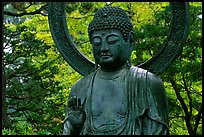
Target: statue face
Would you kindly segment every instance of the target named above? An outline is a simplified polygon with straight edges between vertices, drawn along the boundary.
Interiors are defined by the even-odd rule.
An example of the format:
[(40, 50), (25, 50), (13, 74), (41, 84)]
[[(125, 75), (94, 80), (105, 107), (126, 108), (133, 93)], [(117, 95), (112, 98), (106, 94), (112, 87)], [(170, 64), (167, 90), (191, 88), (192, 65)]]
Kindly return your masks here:
[(107, 29), (105, 30), (101, 30), (93, 31), (93, 33), (91, 35), (91, 39), (93, 54), (94, 54), (95, 62), (99, 64), (101, 67), (103, 69), (107, 71), (113, 71), (118, 69), (125, 65), (127, 60), (129, 59), (130, 53), (130, 46), (129, 41), (125, 42), (123, 35), (121, 31), (116, 29)]

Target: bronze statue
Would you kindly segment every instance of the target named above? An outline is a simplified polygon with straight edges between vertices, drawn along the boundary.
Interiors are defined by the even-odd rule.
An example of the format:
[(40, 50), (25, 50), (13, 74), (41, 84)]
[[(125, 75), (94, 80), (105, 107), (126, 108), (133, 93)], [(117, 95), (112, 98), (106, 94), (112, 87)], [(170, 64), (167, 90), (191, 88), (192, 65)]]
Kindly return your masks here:
[(167, 99), (164, 86), (162, 80), (152, 73), (139, 67), (131, 66), (130, 57), (134, 44), (134, 35), (132, 31), (133, 26), (125, 12), (125, 11), (118, 7), (106, 6), (98, 10), (89, 26), (88, 30), (90, 42), (91, 43), (96, 65), (96, 70), (78, 81), (72, 88), (68, 98), (68, 102), (64, 124), (64, 135), (76, 134), (83, 135), (165, 135), (169, 133), (168, 120), (168, 108)]

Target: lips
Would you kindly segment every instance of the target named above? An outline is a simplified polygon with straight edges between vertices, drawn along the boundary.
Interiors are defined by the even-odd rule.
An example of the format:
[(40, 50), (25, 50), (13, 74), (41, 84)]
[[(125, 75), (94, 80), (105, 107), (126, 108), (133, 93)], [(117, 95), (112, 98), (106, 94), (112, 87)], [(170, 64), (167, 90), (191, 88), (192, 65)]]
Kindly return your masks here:
[(111, 57), (112, 55), (108, 53), (103, 53), (103, 51), (100, 55), (100, 57)]
[(100, 56), (102, 59), (107, 59), (111, 57), (110, 55), (104, 55)]

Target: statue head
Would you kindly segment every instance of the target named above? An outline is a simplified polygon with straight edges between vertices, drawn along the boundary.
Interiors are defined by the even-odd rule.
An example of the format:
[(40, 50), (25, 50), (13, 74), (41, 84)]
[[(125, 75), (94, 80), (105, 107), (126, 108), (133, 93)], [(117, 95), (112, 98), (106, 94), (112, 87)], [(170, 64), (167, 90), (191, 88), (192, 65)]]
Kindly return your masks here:
[(131, 22), (124, 10), (117, 6), (114, 7), (110, 6), (105, 6), (97, 11), (94, 17), (94, 18), (89, 25), (88, 30), (88, 32), (91, 45), (92, 43), (92, 48), (96, 64), (98, 64), (105, 70), (111, 71), (112, 70), (116, 70), (121, 67), (125, 65), (129, 61), (133, 46), (133, 34), (132, 29), (133, 27)]
[(124, 10), (117, 6), (106, 6), (98, 10), (94, 16), (94, 18), (91, 22), (88, 27), (88, 31), (89, 39), (90, 39), (91, 34), (94, 30), (109, 29), (116, 29), (120, 30), (123, 34), (125, 41), (127, 41), (130, 33), (131, 32), (133, 27), (131, 22)]

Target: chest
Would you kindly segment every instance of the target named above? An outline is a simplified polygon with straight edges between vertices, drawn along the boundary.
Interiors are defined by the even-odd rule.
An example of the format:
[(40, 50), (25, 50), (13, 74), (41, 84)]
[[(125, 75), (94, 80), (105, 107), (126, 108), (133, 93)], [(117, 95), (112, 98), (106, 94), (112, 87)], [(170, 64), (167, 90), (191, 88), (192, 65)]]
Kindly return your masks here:
[(92, 108), (93, 116), (105, 115), (114, 114), (114, 113), (118, 114), (125, 115), (127, 111), (127, 98), (125, 81), (121, 79), (106, 80), (98, 78), (97, 78), (94, 80), (92, 93), (92, 99), (91, 103)]

